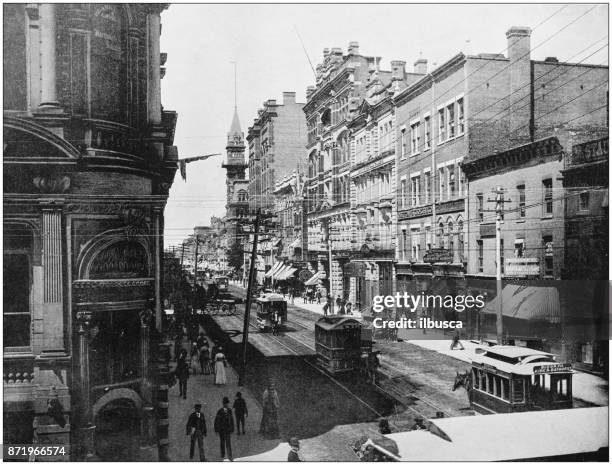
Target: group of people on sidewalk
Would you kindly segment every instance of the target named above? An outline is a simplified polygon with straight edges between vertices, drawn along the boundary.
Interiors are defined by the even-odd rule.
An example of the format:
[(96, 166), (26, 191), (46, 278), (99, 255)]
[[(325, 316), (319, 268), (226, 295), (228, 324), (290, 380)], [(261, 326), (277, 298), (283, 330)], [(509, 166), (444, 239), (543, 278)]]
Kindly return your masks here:
[[(240, 392), (237, 392), (233, 405), (233, 413), (230, 407), (230, 401), (228, 397), (224, 397), (222, 403), (222, 407), (218, 410), (214, 420), (214, 432), (219, 435), (220, 443), (220, 451), (222, 460), (227, 455), (230, 461), (233, 461), (231, 441), (231, 436), (234, 432), (234, 416), (236, 420), (235, 423), (238, 435), (245, 434), (245, 419), (248, 415), (247, 405)], [(193, 459), (195, 454), (195, 445), (197, 442), (200, 461), (206, 461), (203, 442), (203, 438), (207, 435), (207, 431), (205, 418), (202, 412), (202, 403), (197, 403), (194, 407), (194, 411), (189, 417), (186, 426), (186, 435), (190, 436), (190, 459)]]

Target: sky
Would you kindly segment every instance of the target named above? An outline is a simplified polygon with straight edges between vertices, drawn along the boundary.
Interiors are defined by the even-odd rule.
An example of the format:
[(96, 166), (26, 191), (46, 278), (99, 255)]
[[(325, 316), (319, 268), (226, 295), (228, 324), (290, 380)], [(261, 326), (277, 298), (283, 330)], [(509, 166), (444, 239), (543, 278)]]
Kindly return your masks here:
[(225, 154), (225, 145), (234, 110), (234, 61), (236, 65), (237, 87), (236, 102), (244, 136), (265, 101), (272, 98), (282, 103), (282, 91), (296, 91), (298, 102), (305, 102), (305, 89), (316, 81), (308, 59), (315, 66), (321, 62), (323, 48), (341, 47), (344, 53), (350, 41), (358, 41), (361, 55), (382, 57), (381, 69), (390, 69), (390, 60), (406, 60), (406, 71), (412, 71), (414, 62), (421, 56), (428, 60), (430, 70), (462, 51), (469, 53), (506, 53), (507, 41), (504, 33), (512, 26), (530, 26), (533, 30), (531, 38), (532, 60), (555, 56), (561, 61), (608, 65), (608, 5), (568, 4), (345, 4), (172, 4), (162, 15), (161, 52), (167, 53), (166, 74), (162, 82), (162, 103), (165, 109), (179, 112), (175, 140), (180, 158), (216, 153), (224, 156), (187, 164), (187, 183), (177, 173), (165, 212), (165, 246), (177, 244), (191, 233), (195, 225), (210, 225), (210, 216), (223, 216), (225, 212), (225, 170), (221, 167)]

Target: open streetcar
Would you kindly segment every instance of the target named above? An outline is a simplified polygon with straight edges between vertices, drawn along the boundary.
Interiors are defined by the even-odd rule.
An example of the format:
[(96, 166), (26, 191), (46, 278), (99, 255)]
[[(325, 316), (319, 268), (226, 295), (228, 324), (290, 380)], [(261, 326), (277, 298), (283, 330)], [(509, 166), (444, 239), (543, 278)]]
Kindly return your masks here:
[(287, 321), (287, 304), (282, 295), (276, 294), (264, 294), (254, 300), (257, 320), (257, 324), (260, 330), (264, 332), (273, 329), (276, 323), (280, 329)]
[(224, 294), (229, 292), (229, 279), (227, 276), (219, 275), (213, 278), (214, 281), (220, 294)]
[(570, 364), (555, 363), (554, 354), (524, 347), (498, 345), (486, 348), (475, 355), (472, 360), (470, 400), (472, 408), (481, 413), (505, 413), (535, 410), (565, 409), (573, 407), (572, 388), (572, 379), (573, 371)]
[(317, 360), (318, 365), (332, 375), (364, 369), (372, 355), (376, 355), (372, 351), (371, 330), (364, 328), (361, 322), (354, 318), (339, 316), (326, 316), (318, 320), (315, 325), (315, 341)]

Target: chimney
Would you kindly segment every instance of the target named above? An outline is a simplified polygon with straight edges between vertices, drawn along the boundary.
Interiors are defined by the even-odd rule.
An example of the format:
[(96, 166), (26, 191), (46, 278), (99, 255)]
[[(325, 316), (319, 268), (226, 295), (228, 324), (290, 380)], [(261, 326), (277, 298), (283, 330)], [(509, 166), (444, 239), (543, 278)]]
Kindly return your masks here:
[(341, 56), (342, 54), (342, 49), (339, 47), (333, 47), (331, 51), (332, 55), (337, 56)]
[(329, 48), (324, 48), (323, 51), (323, 55), (324, 59), (327, 58), (330, 52), (329, 53)]
[(509, 118), (510, 144), (521, 144), (533, 140), (530, 105), (524, 105), (525, 101), (529, 102), (531, 74), (530, 47), (531, 28), (512, 26), (507, 32), (509, 68), (509, 94), (510, 98), (509, 107)]
[(405, 69), (406, 61), (395, 60), (391, 62), (392, 78), (390, 78), (394, 81), (404, 81), (405, 79)]
[(414, 73), (419, 74), (427, 74), (428, 67), (428, 63), (427, 59), (423, 58), (418, 58), (414, 64)]
[(359, 43), (355, 41), (353, 41), (349, 43), (347, 51), (348, 55), (359, 55)]
[(285, 91), (284, 93), (283, 91), (283, 105), (292, 104), (296, 103), (296, 93), (294, 92), (289, 92)]

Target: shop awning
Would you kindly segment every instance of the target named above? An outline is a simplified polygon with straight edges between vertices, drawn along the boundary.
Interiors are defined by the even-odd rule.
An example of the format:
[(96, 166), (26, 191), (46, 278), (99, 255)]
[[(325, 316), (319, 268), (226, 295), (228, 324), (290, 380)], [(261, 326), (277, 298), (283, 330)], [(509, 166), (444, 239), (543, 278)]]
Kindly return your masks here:
[(305, 286), (309, 286), (316, 285), (320, 283), (321, 277), (323, 274), (323, 272), (319, 271), (318, 271), (307, 281), (305, 282)]
[(297, 268), (292, 268), (294, 267), (287, 266), (279, 275), (276, 279), (279, 280), (285, 280), (291, 277), (297, 270)]
[(264, 276), (266, 277), (270, 277), (271, 276), (283, 265), (282, 262), (276, 262), (265, 274)]
[[(553, 323), (558, 323), (560, 320), (560, 302), (558, 289), (551, 287), (521, 286), (514, 284), (508, 284), (503, 288), (502, 295), (502, 311), (503, 315), (508, 317), (527, 320), (544, 320)], [(496, 313), (498, 298), (497, 295), (493, 300), (485, 305), (484, 312), (493, 314)]]
[(279, 276), (286, 271), (288, 267), (287, 266), (283, 264), (272, 274), (272, 279), (276, 281), (277, 280), (279, 280)]
[(301, 240), (300, 238), (296, 238), (289, 246), (289, 248), (294, 248), (301, 247)]

